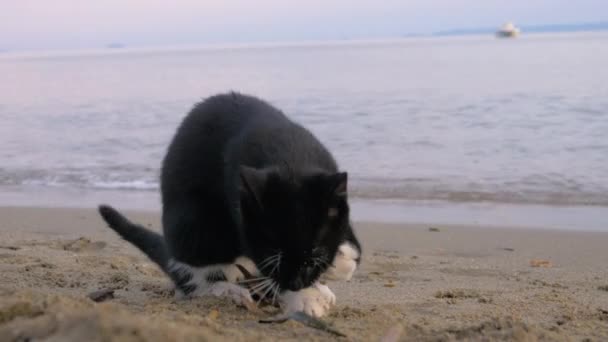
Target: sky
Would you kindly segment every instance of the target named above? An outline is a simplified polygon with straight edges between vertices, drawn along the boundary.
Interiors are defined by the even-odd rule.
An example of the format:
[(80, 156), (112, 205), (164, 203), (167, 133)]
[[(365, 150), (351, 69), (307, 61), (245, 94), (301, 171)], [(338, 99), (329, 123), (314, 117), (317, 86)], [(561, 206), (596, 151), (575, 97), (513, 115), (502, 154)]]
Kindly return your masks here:
[(133, 46), (223, 43), (263, 42), (393, 37), (411, 33), (430, 33), (443, 30), (486, 27), (497, 27), (507, 20), (526, 25), (597, 22), (608, 20), (608, 0), (352, 0), (172, 0), (102, 0), (0, 0), (0, 49), (49, 49), (102, 47), (110, 43), (118, 42)]

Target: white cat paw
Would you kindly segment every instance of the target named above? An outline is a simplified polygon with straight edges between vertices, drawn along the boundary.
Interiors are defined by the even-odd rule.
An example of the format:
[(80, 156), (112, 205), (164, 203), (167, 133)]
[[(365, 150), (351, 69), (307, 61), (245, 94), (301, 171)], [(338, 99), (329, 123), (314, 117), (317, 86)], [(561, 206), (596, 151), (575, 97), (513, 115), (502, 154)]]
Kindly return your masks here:
[(326, 302), (329, 302), (330, 306), (334, 306), (336, 303), (336, 297), (329, 287), (320, 283), (315, 283), (314, 287), (318, 289), (321, 294), (324, 298)]
[(332, 264), (323, 275), (323, 277), (332, 280), (350, 280), (357, 268), (357, 260), (359, 257), (359, 253), (356, 248), (349, 243), (345, 243), (340, 245)]
[(285, 291), (281, 296), (281, 307), (285, 313), (300, 312), (300, 311), (314, 317), (323, 317), (336, 302), (336, 298), (332, 291), (327, 286), (320, 284), (316, 284), (311, 287), (296, 291)]
[(236, 284), (222, 281), (215, 283), (209, 287), (207, 293), (214, 296), (219, 297), (223, 297), (228, 298), (238, 305), (242, 305), (248, 308), (256, 305), (248, 290)]

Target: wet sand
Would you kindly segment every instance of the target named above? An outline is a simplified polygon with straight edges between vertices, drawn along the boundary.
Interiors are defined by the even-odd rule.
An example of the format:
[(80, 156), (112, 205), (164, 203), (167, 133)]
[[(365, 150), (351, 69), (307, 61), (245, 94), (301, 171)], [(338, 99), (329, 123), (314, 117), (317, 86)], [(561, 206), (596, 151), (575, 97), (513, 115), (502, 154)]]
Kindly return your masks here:
[[(472, 227), (451, 225), (430, 226), (421, 224), (385, 224), (357, 222), (356, 229), (365, 249), (362, 265), (352, 281), (329, 283), (339, 302), (325, 320), (348, 336), (343, 340), (376, 341), (380, 339), (409, 341), (500, 340), (533, 341), (608, 340), (608, 233), (571, 231)], [(0, 341), (20, 341), (39, 338), (51, 341), (181, 341), (335, 340), (333, 335), (293, 322), (270, 325), (256, 322), (276, 312), (266, 307), (262, 313), (253, 313), (218, 298), (174, 299), (169, 280), (136, 249), (120, 239), (104, 225), (93, 209), (0, 207)], [(130, 218), (155, 229), (159, 227), (159, 213), (127, 212)], [(114, 297), (98, 303), (88, 299), (87, 294), (101, 289), (113, 289)]]

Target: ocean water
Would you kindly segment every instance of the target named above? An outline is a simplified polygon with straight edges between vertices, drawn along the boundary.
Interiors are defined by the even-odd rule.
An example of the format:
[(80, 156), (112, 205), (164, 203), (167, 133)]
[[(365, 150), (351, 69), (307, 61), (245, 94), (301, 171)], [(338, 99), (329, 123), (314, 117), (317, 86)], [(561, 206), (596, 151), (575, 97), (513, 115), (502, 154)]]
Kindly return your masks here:
[(579, 34), (531, 35), (507, 41), (488, 37), (413, 38), (371, 42), (350, 42), (272, 46), (171, 48), (161, 49), (121, 49), (75, 52), (0, 54), (0, 191), (62, 189), (145, 193), (158, 190), (159, 165), (176, 127), (195, 102), (216, 93), (231, 90), (261, 96), (310, 129), (332, 150), (342, 168), (349, 172), (351, 195), (363, 199), (443, 200), (465, 202), (608, 206), (608, 33)]

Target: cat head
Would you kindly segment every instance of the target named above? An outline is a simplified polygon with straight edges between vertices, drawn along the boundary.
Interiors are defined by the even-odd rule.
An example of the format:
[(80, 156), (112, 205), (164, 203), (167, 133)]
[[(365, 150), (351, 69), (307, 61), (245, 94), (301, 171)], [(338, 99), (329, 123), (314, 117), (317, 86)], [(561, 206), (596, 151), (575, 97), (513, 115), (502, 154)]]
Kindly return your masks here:
[(277, 168), (259, 169), (241, 166), (241, 206), (244, 222), (247, 226), (248, 239), (259, 270), (264, 276), (269, 277), (283, 289), (294, 291), (310, 286), (330, 267), (339, 245), (350, 228), (349, 211), (347, 200), (347, 173), (313, 172), (295, 175), (287, 170)]

